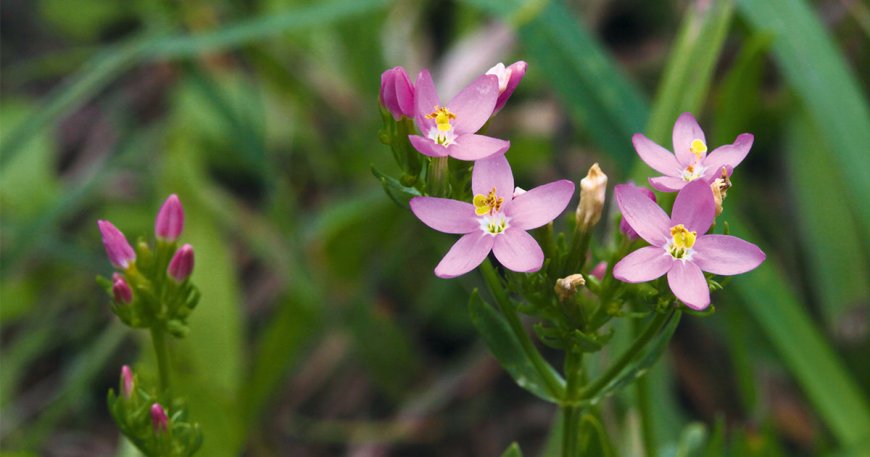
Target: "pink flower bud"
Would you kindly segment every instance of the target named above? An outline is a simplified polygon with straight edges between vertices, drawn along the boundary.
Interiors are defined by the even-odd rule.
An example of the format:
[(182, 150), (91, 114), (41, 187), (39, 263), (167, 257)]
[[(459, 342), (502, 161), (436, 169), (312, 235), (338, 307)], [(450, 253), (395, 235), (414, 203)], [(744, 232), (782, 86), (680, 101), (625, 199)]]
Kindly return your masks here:
[(107, 220), (98, 220), (98, 226), (102, 236), (102, 240), (108, 257), (110, 261), (116, 268), (125, 269), (129, 266), (130, 262), (135, 261), (136, 257), (134, 250), (127, 241), (123, 233)]
[(172, 242), (176, 240), (182, 232), (184, 223), (184, 213), (182, 205), (176, 194), (172, 194), (165, 201), (158, 213), (155, 222), (155, 233), (158, 238), (167, 241)]
[(194, 252), (192, 247), (190, 244), (186, 244), (177, 250), (170, 262), (167, 271), (168, 275), (174, 280), (179, 283), (185, 281), (192, 273), (194, 265)]
[[(630, 240), (636, 240), (638, 236), (637, 232), (630, 226), (624, 218), (620, 222), (620, 231)], [(646, 188), (637, 186), (632, 183), (627, 183), (630, 185), (638, 189), (651, 200), (654, 202), (657, 202), (655, 195), (652, 191)]]
[(601, 261), (594, 267), (590, 273), (590, 275), (596, 278), (600, 281), (603, 280), (607, 270), (607, 262)]
[(134, 383), (132, 371), (128, 365), (123, 365), (121, 369), (122, 392), (125, 398), (129, 399), (131, 397), (134, 387)]
[(494, 75), (498, 77), (499, 83), (499, 95), (493, 112), (497, 112), (503, 107), (523, 78), (527, 68), (527, 63), (523, 61), (519, 61), (507, 67), (500, 63), (488, 70), (486, 74)]
[(159, 403), (153, 403), (150, 410), (152, 421), (153, 427), (156, 432), (166, 432), (168, 428), (168, 418), (164, 409)]
[(414, 103), (415, 92), (414, 88), (404, 68), (400, 67), (395, 67), (384, 72), (381, 76), (381, 82), (379, 99), (381, 104), (391, 112), (395, 120), (399, 120), (403, 116), (410, 118), (414, 118)]
[(129, 304), (133, 299), (132, 290), (122, 275), (115, 273), (113, 276), (113, 281), (112, 290), (114, 299), (117, 303), (124, 304)]

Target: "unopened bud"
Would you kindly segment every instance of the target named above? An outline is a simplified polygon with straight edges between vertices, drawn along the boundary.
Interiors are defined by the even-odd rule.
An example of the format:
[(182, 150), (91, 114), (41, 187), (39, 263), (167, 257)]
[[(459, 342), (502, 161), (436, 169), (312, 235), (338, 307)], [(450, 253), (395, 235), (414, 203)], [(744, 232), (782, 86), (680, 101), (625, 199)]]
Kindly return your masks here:
[(487, 75), (493, 75), (498, 78), (499, 92), (494, 112), (498, 112), (503, 107), (514, 91), (524, 76), (527, 68), (527, 63), (523, 61), (518, 61), (507, 67), (502, 63), (499, 63), (486, 72)]
[(132, 300), (133, 297), (131, 288), (122, 275), (115, 273), (113, 276), (112, 291), (115, 302), (122, 304), (129, 304)]
[(576, 211), (576, 221), (578, 229), (586, 232), (600, 220), (605, 200), (607, 181), (607, 177), (602, 171), (596, 162), (590, 168), (586, 177), (581, 180), (581, 187), (580, 202)]
[(128, 365), (123, 365), (121, 369), (121, 380), (122, 392), (125, 398), (129, 399), (133, 393), (134, 387), (134, 383), (132, 371)]
[(404, 68), (400, 67), (395, 67), (382, 73), (379, 98), (380, 102), (393, 116), (397, 121), (403, 116), (410, 118), (414, 118), (415, 94), (415, 90)]
[(564, 278), (560, 278), (556, 282), (554, 289), (561, 302), (571, 298), (576, 293), (577, 289), (585, 285), (586, 284), (585, 280), (581, 274), (573, 274)]
[(175, 281), (180, 283), (189, 278), (193, 270), (194, 264), (194, 254), (192, 246), (190, 244), (186, 244), (177, 250), (170, 262), (167, 269), (167, 274)]
[(607, 262), (601, 261), (594, 267), (590, 273), (590, 275), (596, 278), (600, 281), (603, 280), (607, 270)]
[(98, 220), (98, 227), (101, 233), (104, 246), (108, 257), (113, 266), (120, 269), (125, 269), (136, 259), (136, 255), (133, 249), (127, 241), (123, 233), (119, 230), (111, 223), (105, 220)]
[[(630, 240), (635, 240), (639, 237), (637, 233), (628, 223), (625, 218), (622, 218), (619, 227), (621, 232)], [(627, 183), (635, 188), (639, 190), (650, 199), (654, 202), (657, 202), (656, 197), (654, 193), (650, 190), (644, 187), (637, 186), (632, 183)]]
[(168, 418), (166, 413), (163, 407), (158, 403), (153, 403), (150, 409), (153, 427), (155, 432), (166, 432), (168, 428)]
[(157, 238), (171, 242), (175, 241), (180, 235), (183, 229), (184, 221), (184, 211), (181, 202), (176, 194), (172, 194), (166, 200), (160, 209), (155, 220), (155, 234)]

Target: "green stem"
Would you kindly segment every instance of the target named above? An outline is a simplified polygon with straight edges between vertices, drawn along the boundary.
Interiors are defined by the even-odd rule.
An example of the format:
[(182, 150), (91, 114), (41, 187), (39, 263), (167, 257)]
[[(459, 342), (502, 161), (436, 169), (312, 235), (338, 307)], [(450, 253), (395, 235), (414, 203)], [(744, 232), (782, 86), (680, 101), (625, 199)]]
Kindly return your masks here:
[(589, 247), (591, 236), (591, 232), (577, 229), (574, 234), (566, 263), (563, 269), (563, 274), (570, 274), (579, 273), (585, 264), (586, 256)]
[(658, 313), (639, 336), (635, 340), (629, 348), (614, 364), (610, 366), (606, 372), (597, 379), (585, 387), (580, 394), (579, 399), (588, 399), (595, 396), (621, 372), (650, 341), (673, 315), (674, 311), (672, 310), (667, 313)]
[(440, 197), (447, 197), (449, 190), (449, 184), (448, 180), (449, 176), (448, 163), (448, 157), (435, 157), (431, 159), (427, 176), (428, 178), (428, 185), (427, 194), (431, 196)]
[(168, 349), (163, 329), (156, 326), (150, 328), (152, 341), (156, 356), (158, 365), (159, 377), (161, 390), (161, 394), (166, 393), (170, 386), (169, 360)]
[[(653, 426), (653, 418), (651, 413), (649, 377), (643, 376), (636, 380), (637, 405), (640, 413), (642, 441), (645, 457), (654, 457), (658, 454), (656, 451), (657, 447), (655, 433)], [(636, 334), (640, 334), (642, 330), (639, 322), (634, 321), (634, 330)]]
[(512, 331), (520, 343), (526, 356), (530, 359), (536, 370), (545, 382), (550, 393), (554, 398), (564, 399), (564, 388), (556, 377), (552, 368), (534, 345), (526, 332), (514, 307), (510, 302), (497, 274), (489, 259), (485, 259), (481, 265), (480, 269), (491, 293), (503, 314), (506, 318)]
[(579, 440), (580, 418), (581, 420), (582, 409), (578, 404), (583, 379), (582, 358), (582, 353), (576, 352), (570, 348), (566, 352), (564, 366), (566, 380), (566, 400), (565, 404), (561, 406), (563, 415), (562, 444), (562, 455), (565, 457), (576, 457), (580, 456)]

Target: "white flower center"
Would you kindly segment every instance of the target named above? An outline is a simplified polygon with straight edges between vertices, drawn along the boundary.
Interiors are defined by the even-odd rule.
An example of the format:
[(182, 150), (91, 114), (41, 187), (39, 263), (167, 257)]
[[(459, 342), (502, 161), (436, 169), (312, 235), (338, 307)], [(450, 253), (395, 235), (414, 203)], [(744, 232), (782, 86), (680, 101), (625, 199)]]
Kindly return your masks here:
[(440, 106), (436, 106), (433, 112), (425, 116), (428, 119), (434, 119), (436, 124), (428, 131), (428, 138), (438, 144), (446, 147), (454, 143), (457, 136), (454, 131), (453, 122), (457, 116), (445, 107)]
[(682, 223), (674, 226), (670, 228), (671, 238), (664, 247), (665, 251), (675, 259), (687, 261), (692, 259), (694, 251), (693, 247), (697, 237), (697, 232), (687, 230)]
[(510, 218), (501, 213), (497, 213), (493, 215), (486, 215), (479, 218), (480, 226), (481, 230), (485, 233), (494, 236), (501, 234), (509, 227), (509, 222)]
[(682, 175), (682, 179), (687, 182), (690, 182), (701, 177), (706, 169), (707, 168), (696, 162), (695, 164), (689, 166), (684, 169)]

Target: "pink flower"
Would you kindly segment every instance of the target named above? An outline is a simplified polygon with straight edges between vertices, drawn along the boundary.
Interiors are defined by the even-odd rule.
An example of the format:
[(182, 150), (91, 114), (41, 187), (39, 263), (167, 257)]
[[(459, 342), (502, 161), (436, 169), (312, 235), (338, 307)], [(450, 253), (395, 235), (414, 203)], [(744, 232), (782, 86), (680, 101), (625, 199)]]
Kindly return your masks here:
[(98, 226), (102, 236), (102, 240), (108, 257), (111, 263), (117, 268), (122, 269), (126, 269), (131, 262), (135, 261), (136, 257), (134, 250), (127, 241), (123, 233), (107, 220), (98, 220)]
[(475, 162), (472, 177), (473, 203), (430, 197), (415, 197), (410, 202), (411, 209), (420, 220), (430, 227), (441, 232), (463, 235), (453, 246), (435, 269), (435, 274), (442, 278), (452, 278), (466, 273), (478, 266), (491, 250), (503, 266), (516, 272), (531, 272), (539, 270), (543, 264), (544, 256), (540, 246), (526, 231), (539, 227), (553, 220), (566, 208), (574, 191), (574, 184), (566, 180), (556, 181), (515, 195), (513, 178), (510, 166), (503, 154), (492, 158)]
[(403, 116), (410, 118), (414, 117), (414, 111), (415, 107), (414, 98), (414, 88), (404, 68), (400, 67), (395, 67), (382, 73), (379, 99), (381, 104), (390, 111), (394, 118), (397, 121)]
[(194, 267), (194, 252), (192, 247), (190, 244), (186, 244), (177, 250), (170, 262), (167, 269), (167, 274), (175, 281), (180, 283), (188, 279), (192, 272)]
[(409, 139), (415, 149), (427, 156), (436, 157), (450, 156), (460, 160), (473, 161), (482, 159), (505, 152), (510, 142), (494, 138), (475, 134), (488, 120), (493, 113), (499, 94), (498, 77), (491, 75), (482, 75), (466, 87), (445, 105), (441, 104), (430, 74), (427, 70), (422, 70), (416, 81), (415, 104), (415, 117), (416, 123), (423, 136), (409, 134)]
[(123, 365), (121, 369), (122, 392), (125, 398), (129, 399), (133, 393), (134, 385), (134, 381), (132, 371), (128, 365)]
[(650, 281), (667, 273), (669, 285), (675, 296), (692, 309), (705, 309), (710, 303), (709, 289), (703, 271), (719, 275), (734, 275), (752, 270), (762, 263), (766, 255), (756, 246), (733, 236), (705, 234), (712, 224), (715, 210), (715, 206), (709, 185), (700, 179), (686, 185), (677, 195), (670, 218), (640, 190), (629, 185), (618, 185), (615, 191), (617, 202), (625, 220), (650, 246), (639, 249), (626, 256), (614, 266), (613, 275), (621, 281), (635, 283)]
[(176, 194), (172, 194), (166, 200), (160, 209), (155, 220), (155, 234), (157, 238), (172, 242), (176, 240), (180, 235), (183, 229), (184, 221), (184, 211), (180, 201)]
[(120, 304), (129, 304), (132, 300), (133, 297), (131, 288), (122, 275), (115, 273), (113, 276), (113, 282), (112, 289), (114, 300)]
[(504, 63), (499, 63), (486, 72), (487, 75), (493, 75), (498, 78), (499, 90), (499, 95), (494, 110), (496, 113), (501, 110), (520, 82), (523, 78), (527, 68), (527, 63), (523, 61), (518, 61), (505, 68)]
[[(635, 240), (638, 238), (638, 234), (632, 229), (624, 217), (620, 222), (619, 228), (622, 233), (630, 240)], [(646, 188), (636, 186), (632, 183), (628, 183), (627, 185), (631, 186), (641, 191), (645, 195), (653, 202), (657, 201), (654, 193), (650, 190)]]
[(166, 413), (163, 407), (158, 403), (153, 403), (150, 409), (150, 412), (152, 420), (152, 424), (155, 432), (166, 432), (168, 428), (168, 418)]
[(704, 133), (691, 113), (683, 113), (676, 121), (673, 131), (674, 154), (654, 142), (640, 133), (634, 135), (632, 139), (635, 148), (642, 160), (653, 169), (666, 175), (649, 179), (650, 185), (661, 192), (671, 192), (680, 190), (689, 182), (702, 178), (709, 185), (717, 178), (721, 176), (724, 167), (726, 176), (730, 176), (733, 170), (747, 155), (753, 143), (753, 135), (746, 133), (739, 135), (732, 144), (718, 147), (709, 154)]

